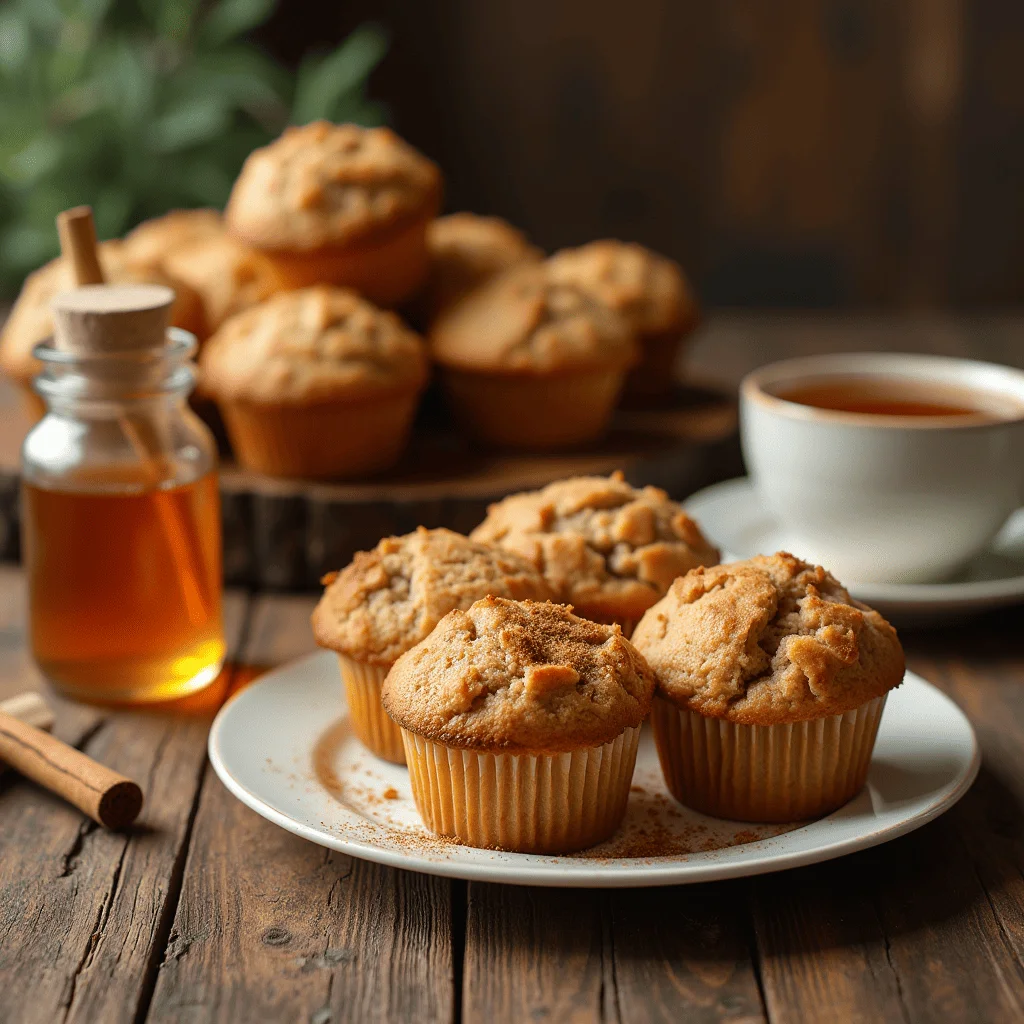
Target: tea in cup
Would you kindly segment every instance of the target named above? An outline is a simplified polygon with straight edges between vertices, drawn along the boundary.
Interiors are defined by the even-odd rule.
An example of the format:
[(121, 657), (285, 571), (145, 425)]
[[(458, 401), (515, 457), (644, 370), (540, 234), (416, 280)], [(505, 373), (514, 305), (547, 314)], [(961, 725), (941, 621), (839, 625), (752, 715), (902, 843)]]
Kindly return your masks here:
[(822, 564), (846, 581), (905, 583), (947, 580), (988, 545), (1012, 511), (1024, 502), (1024, 371), (970, 360), (920, 355), (867, 353), (800, 358), (771, 364), (750, 373), (741, 384), (741, 435), (745, 462), (763, 500), (789, 534), (798, 555)]

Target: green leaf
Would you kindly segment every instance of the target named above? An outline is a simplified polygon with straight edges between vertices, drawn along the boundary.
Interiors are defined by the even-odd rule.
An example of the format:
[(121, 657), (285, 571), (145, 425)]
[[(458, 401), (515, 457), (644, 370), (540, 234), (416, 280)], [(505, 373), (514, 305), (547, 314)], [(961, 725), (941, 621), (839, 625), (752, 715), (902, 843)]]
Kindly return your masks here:
[(199, 44), (204, 47), (214, 48), (232, 40), (266, 21), (277, 5), (277, 0), (218, 0), (203, 20), (199, 29)]
[(159, 153), (171, 153), (210, 141), (218, 136), (227, 126), (229, 119), (228, 106), (224, 97), (214, 94), (196, 99), (168, 112), (153, 122), (148, 133), (153, 149)]
[(11, 11), (0, 12), (0, 68), (7, 74), (16, 74), (24, 65), (29, 56), (30, 40), (29, 27)]
[(322, 118), (330, 119), (344, 96), (362, 85), (368, 75), (379, 63), (387, 51), (388, 42), (386, 34), (378, 25), (366, 24), (356, 29), (335, 51), (320, 59), (307, 58), (299, 68), (291, 119), (293, 124), (302, 124)]

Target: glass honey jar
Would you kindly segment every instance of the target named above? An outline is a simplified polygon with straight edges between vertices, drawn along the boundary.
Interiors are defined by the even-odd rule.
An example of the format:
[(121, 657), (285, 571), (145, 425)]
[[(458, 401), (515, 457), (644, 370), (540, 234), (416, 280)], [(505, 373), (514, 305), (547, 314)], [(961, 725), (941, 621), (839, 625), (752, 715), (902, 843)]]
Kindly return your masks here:
[(22, 450), (22, 507), (23, 557), (27, 577), (31, 647), (39, 667), (61, 693), (76, 699), (104, 703), (132, 704), (175, 699), (200, 689), (216, 677), (223, 662), (221, 535), (216, 446), (211, 434), (186, 402), (195, 384), (195, 337), (166, 325), (173, 293), (164, 287), (94, 285), (61, 294), (53, 302), (55, 337), (34, 350), (44, 369), (34, 385), (46, 404), (46, 414), (27, 436)]

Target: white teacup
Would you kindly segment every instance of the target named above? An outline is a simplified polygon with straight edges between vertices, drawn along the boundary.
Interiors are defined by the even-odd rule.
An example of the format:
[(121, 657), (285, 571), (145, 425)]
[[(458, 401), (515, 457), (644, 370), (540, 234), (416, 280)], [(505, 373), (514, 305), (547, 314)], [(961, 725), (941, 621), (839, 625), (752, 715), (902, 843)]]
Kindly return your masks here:
[[(747, 375), (741, 386), (741, 434), (745, 461), (764, 501), (793, 539), (794, 554), (825, 566), (846, 582), (923, 582), (947, 579), (987, 546), (1012, 511), (1024, 501), (1024, 371), (970, 360), (917, 355), (868, 353), (800, 358), (767, 365)], [(835, 411), (779, 398), (797, 387), (829, 383), (837, 377), (878, 379), (905, 387), (908, 395), (975, 408), (977, 415), (921, 416)]]

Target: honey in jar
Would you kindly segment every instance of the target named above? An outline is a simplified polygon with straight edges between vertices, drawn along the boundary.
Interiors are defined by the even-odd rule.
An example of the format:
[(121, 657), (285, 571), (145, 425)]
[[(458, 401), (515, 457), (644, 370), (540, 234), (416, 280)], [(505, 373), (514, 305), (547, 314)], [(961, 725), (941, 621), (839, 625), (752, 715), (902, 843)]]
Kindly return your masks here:
[[(221, 605), (221, 539), (215, 444), (208, 430), (189, 409), (186, 399), (194, 384), (192, 335), (165, 327), (169, 290), (152, 286), (118, 287), (88, 286), (58, 297), (55, 303), (56, 341), (36, 347), (45, 370), (35, 385), (47, 404), (47, 414), (27, 437), (23, 450), (22, 524), (32, 651), (42, 671), (60, 691), (77, 699), (108, 703), (164, 701), (195, 691), (215, 679), (224, 657)], [(107, 344), (88, 339), (74, 344), (84, 322)]]

